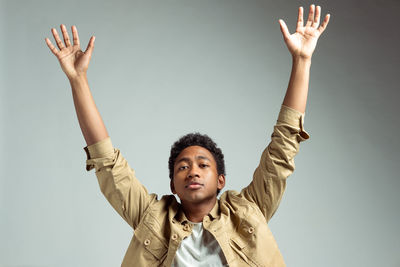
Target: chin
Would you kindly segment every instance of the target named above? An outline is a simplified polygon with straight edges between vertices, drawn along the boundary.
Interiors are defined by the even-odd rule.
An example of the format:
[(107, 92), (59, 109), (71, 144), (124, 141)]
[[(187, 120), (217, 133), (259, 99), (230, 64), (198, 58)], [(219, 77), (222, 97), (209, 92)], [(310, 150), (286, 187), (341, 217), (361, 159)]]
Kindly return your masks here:
[(211, 200), (215, 197), (216, 199), (216, 195), (211, 196), (197, 195), (197, 194), (195, 195), (187, 196), (185, 199), (186, 202), (197, 203), (202, 203), (202, 202)]

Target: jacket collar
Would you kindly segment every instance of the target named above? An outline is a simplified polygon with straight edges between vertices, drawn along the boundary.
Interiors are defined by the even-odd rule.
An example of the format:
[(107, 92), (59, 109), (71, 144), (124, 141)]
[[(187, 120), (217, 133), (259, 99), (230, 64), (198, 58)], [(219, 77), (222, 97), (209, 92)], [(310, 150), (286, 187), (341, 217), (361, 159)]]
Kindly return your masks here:
[[(174, 220), (179, 223), (181, 224), (185, 224), (189, 222), (184, 212), (181, 204), (179, 204), (179, 207), (173, 219)], [(220, 201), (218, 198), (214, 206), (208, 214), (210, 218), (210, 220), (213, 220), (220, 217), (219, 212), (220, 214), (219, 209)]]

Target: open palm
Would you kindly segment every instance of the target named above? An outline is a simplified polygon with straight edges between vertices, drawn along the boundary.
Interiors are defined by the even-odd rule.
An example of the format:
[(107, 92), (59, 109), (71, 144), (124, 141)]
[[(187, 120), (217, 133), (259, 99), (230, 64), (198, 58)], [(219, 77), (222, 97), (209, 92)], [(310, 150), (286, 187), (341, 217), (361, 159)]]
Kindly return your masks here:
[(48, 38), (45, 38), (46, 43), (52, 52), (58, 59), (63, 70), (69, 79), (85, 74), (88, 68), (94, 45), (95, 36), (92, 36), (88, 44), (86, 51), (84, 52), (81, 50), (78, 32), (75, 26), (71, 26), (73, 37), (73, 45), (71, 44), (69, 36), (65, 25), (61, 25), (61, 29), (64, 40), (64, 44), (61, 40), (55, 28), (51, 30), (59, 50), (54, 46)]
[(311, 4), (308, 18), (305, 27), (303, 24), (303, 8), (299, 6), (297, 25), (295, 34), (290, 34), (285, 22), (283, 20), (279, 20), (281, 30), (286, 44), (290, 52), (293, 56), (305, 58), (311, 58), (316, 46), (318, 38), (326, 28), (328, 24), (330, 16), (329, 14), (326, 15), (324, 20), (320, 26), (320, 18), (321, 10), (320, 6), (315, 7), (315, 6)]

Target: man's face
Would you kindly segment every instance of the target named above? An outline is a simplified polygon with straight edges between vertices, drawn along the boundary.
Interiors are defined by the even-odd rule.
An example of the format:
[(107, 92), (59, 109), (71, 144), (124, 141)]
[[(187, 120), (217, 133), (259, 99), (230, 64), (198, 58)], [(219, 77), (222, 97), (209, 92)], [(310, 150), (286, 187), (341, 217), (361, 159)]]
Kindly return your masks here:
[(174, 168), (174, 177), (171, 181), (171, 189), (173, 193), (178, 195), (183, 205), (186, 203), (192, 203), (194, 204), (216, 199), (217, 189), (222, 189), (225, 184), (225, 179), (224, 175), (218, 175), (216, 162), (212, 154), (206, 149), (200, 146), (190, 146), (181, 151), (175, 161)]

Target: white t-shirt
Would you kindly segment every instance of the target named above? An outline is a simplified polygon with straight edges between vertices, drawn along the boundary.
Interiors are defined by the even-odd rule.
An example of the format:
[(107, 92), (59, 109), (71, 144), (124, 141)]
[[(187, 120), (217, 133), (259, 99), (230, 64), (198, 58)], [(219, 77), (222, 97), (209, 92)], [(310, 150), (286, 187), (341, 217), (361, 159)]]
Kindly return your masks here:
[(218, 243), (214, 237), (208, 231), (203, 228), (202, 222), (196, 223), (190, 222), (193, 226), (191, 235), (186, 238), (181, 242), (180, 246), (177, 251), (171, 267), (185, 267), (189, 266), (194, 267), (215, 267), (228, 266), (224, 255)]

